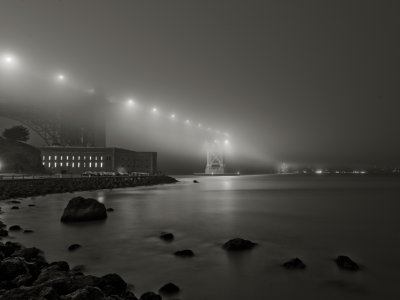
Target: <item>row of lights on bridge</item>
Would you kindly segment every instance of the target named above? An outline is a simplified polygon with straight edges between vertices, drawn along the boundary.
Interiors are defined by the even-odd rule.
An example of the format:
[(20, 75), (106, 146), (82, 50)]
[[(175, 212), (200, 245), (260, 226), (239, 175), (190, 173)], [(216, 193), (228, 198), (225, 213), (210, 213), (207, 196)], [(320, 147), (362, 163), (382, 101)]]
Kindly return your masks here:
[[(18, 65), (18, 61), (14, 55), (10, 54), (4, 54), (1, 59), (2, 63), (6, 66), (10, 68), (15, 67)], [(227, 137), (229, 137), (229, 133), (222, 133), (218, 130), (214, 130), (210, 127), (206, 127), (201, 123), (197, 123), (197, 127), (200, 129), (203, 129), (216, 134), (222, 134)], [(58, 82), (62, 83), (67, 81), (67, 77), (63, 73), (60, 73), (56, 74), (55, 78)], [(126, 103), (130, 106), (133, 106), (137, 103), (132, 99), (128, 99)], [(172, 120), (176, 120), (177, 118), (176, 114), (174, 113), (173, 113), (168, 116)], [(159, 113), (159, 110), (155, 107), (154, 106), (151, 110), (152, 113), (155, 114)], [(190, 119), (185, 119), (184, 122), (187, 125), (192, 125), (192, 123)], [(224, 142), (225, 144), (229, 144), (229, 140), (225, 140)], [(95, 91), (92, 89), (91, 89), (87, 91), (92, 93)]]

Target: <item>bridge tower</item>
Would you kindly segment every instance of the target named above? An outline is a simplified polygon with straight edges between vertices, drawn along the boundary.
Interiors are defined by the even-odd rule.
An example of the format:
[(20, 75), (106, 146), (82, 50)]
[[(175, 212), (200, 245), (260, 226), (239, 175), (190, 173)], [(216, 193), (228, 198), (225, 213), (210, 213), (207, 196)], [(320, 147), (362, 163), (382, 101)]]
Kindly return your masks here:
[(224, 156), (223, 145), (217, 141), (216, 140), (212, 143), (207, 143), (207, 164), (205, 169), (205, 173), (214, 175), (215, 174), (224, 174), (225, 172)]

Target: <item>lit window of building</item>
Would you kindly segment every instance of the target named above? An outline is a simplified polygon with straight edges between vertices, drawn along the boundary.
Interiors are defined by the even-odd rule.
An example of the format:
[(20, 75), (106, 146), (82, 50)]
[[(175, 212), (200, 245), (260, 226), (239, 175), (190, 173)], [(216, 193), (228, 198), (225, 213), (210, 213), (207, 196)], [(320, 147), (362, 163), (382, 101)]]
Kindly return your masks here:
[(51, 160), (51, 156), (49, 156), (49, 160)]
[(78, 160), (80, 160), (80, 156), (78, 156)]
[(74, 161), (72, 164), (72, 168), (74, 168)]
[(89, 166), (90, 169), (92, 167), (92, 163), (90, 161)]
[(51, 167), (51, 163), (49, 161), (48, 166), (50, 169)]
[(76, 156), (72, 156), (72, 160), (74, 160), (74, 157)]
[(103, 163), (100, 163), (100, 167), (103, 168)]
[(95, 168), (97, 168), (97, 161), (95, 164)]
[(63, 165), (62, 161), (61, 163), (60, 161), (60, 167), (64, 166)]
[(45, 156), (43, 154), (42, 160), (44, 161), (45, 160)]
[(89, 160), (92, 160), (92, 156), (89, 156)]
[(79, 161), (77, 167), (80, 168), (80, 163)]
[(68, 161), (66, 164), (67, 168), (69, 165)]
[(55, 169), (57, 166), (57, 162), (55, 162), (54, 165)]
[(66, 156), (66, 160), (69, 160), (69, 156)]
[(86, 161), (84, 164), (84, 168), (86, 168)]
[(101, 156), (101, 160), (103, 160), (103, 156)]
[(63, 156), (61, 154), (60, 160), (63, 160)]

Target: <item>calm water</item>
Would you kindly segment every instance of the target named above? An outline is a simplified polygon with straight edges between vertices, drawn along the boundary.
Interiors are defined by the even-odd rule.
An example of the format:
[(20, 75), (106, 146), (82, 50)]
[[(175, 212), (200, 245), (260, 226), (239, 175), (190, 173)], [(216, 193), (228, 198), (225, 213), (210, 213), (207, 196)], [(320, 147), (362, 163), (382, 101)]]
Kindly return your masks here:
[[(320, 176), (310, 177), (270, 175), (266, 176), (254, 176), (198, 178), (199, 184), (192, 183), (193, 178), (178, 178), (181, 182), (173, 185), (54, 195), (23, 200), (18, 211), (10, 210), (10, 204), (1, 203), (4, 214), (0, 216), (9, 225), (20, 224), (23, 228), (36, 230), (33, 234), (14, 233), (14, 240), (43, 249), (49, 261), (66, 260), (73, 266), (83, 264), (87, 266), (87, 273), (101, 275), (112, 272), (119, 273), (128, 283), (135, 284), (134, 292), (138, 295), (147, 290), (155, 290), (171, 280), (183, 289), (178, 298), (191, 300), (224, 299), (400, 299), (400, 293), (397, 287), (400, 277), (400, 178), (355, 176)], [(61, 224), (59, 220), (68, 200), (77, 195), (95, 197), (107, 206), (115, 209), (104, 222), (74, 225)], [(221, 246), (227, 239), (241, 237), (253, 240), (261, 245), (250, 252), (232, 255), (222, 250)], [(357, 273), (339, 271), (332, 259), (340, 254), (348, 255), (363, 266), (363, 270)], [(283, 261), (298, 256), (308, 265), (306, 271), (286, 271), (280, 265)], [(173, 251), (191, 248), (197, 255), (192, 259), (180, 259), (173, 256)], [(175, 242), (165, 243), (157, 237), (162, 230), (175, 233)], [(84, 245), (80, 250), (69, 254), (67, 248), (72, 242)], [(35, 203), (36, 207), (28, 207), (28, 203)]]

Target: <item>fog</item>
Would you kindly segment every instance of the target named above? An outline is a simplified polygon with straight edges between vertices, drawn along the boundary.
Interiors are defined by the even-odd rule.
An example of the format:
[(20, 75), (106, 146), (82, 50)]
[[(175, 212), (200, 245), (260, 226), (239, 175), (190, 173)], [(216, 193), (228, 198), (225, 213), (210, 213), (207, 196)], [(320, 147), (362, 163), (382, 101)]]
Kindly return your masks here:
[[(21, 1), (4, 0), (0, 4), (0, 55), (13, 54), (17, 64), (12, 68), (0, 68), (0, 101), (29, 103), (39, 108), (52, 106), (63, 107), (90, 98), (107, 107), (107, 144), (139, 151), (158, 151), (160, 169), (170, 173), (202, 172), (205, 166), (205, 141), (228, 138), (223, 133), (229, 133), (228, 165), (231, 169), (246, 172), (261, 172), (280, 162), (328, 165), (398, 165), (400, 146), (398, 127), (400, 63), (398, 57), (400, 43), (397, 31), (400, 26), (397, 14), (399, 5), (393, 1), (252, 1), (203, 1), (199, 2), (175, 1)], [(10, 125), (11, 120), (0, 118), (0, 129)], [(84, 110), (75, 113), (90, 118), (92, 111)], [(33, 133), (32, 142), (38, 145), (43, 142)], [(62, 73), (66, 78), (61, 84), (56, 79)], [(127, 99), (133, 99), (136, 105), (128, 106)], [(176, 114), (176, 120), (169, 118), (172, 113)], [(184, 123), (186, 119), (192, 120), (190, 125)], [(151, 113), (154, 106), (159, 113)]]

